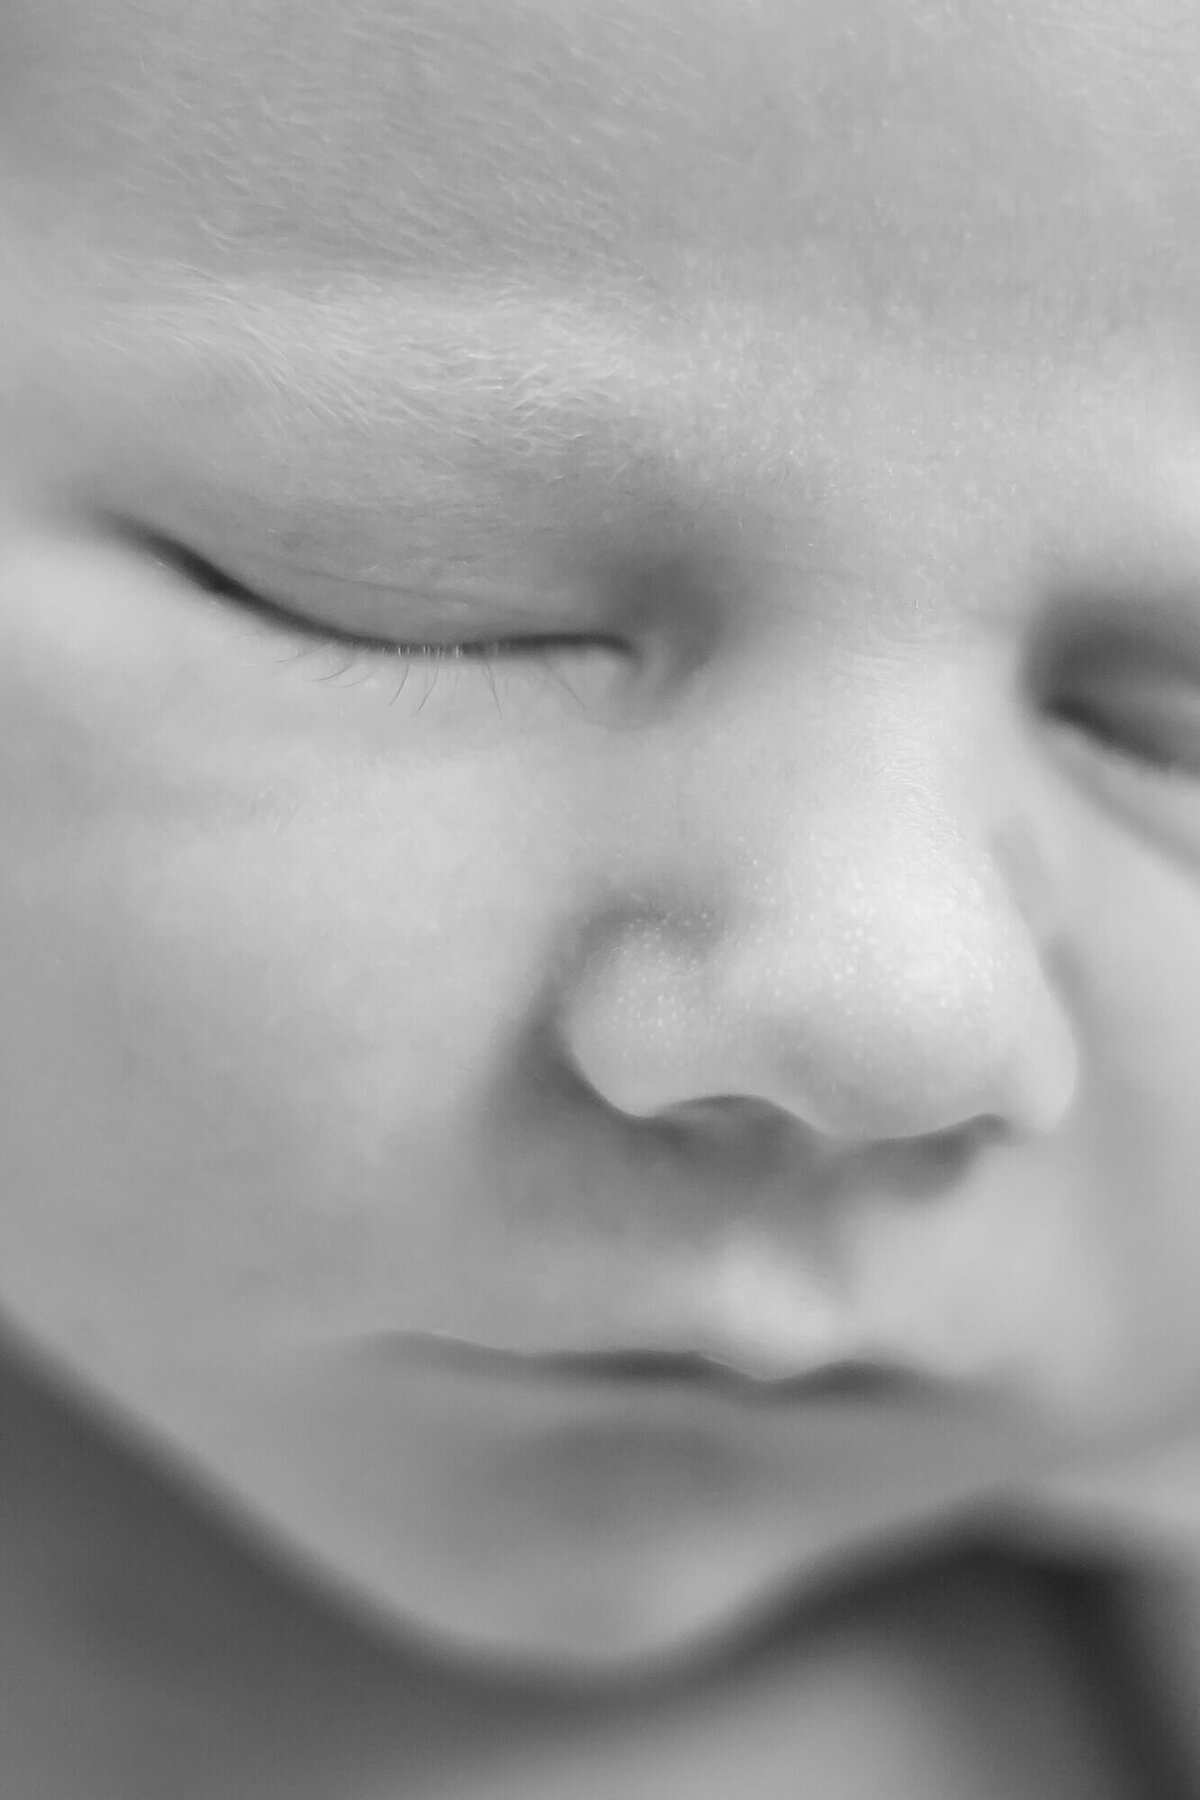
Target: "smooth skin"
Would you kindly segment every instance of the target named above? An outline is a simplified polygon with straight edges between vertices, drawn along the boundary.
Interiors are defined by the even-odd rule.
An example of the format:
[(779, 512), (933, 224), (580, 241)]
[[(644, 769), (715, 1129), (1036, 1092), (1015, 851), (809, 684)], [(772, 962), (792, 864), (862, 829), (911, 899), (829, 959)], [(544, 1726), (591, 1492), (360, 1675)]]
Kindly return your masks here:
[[(850, 0), (488, 0), (487, 5), (27, 0), (0, 19), (0, 190), (7, 258), (0, 377), (0, 1315), (39, 1373), (326, 1609), (472, 1672), (595, 1688), (685, 1669), (767, 1612), (885, 1551), (974, 1519), (1190, 1564), (1200, 1479), (1200, 895), (1200, 21), (1177, 4)], [(706, 1351), (761, 1377), (871, 1356), (934, 1382), (933, 1398), (845, 1409), (664, 1402), (437, 1375), (413, 1333), (519, 1350), (617, 1345)], [(62, 1469), (49, 1456), (11, 1500), (28, 1617), (49, 1616)], [(74, 1522), (84, 1586), (111, 1581), (112, 1535)], [(153, 1579), (141, 1563), (112, 1606), (141, 1646)], [(94, 1670), (114, 1637), (90, 1615), (76, 1651)]]

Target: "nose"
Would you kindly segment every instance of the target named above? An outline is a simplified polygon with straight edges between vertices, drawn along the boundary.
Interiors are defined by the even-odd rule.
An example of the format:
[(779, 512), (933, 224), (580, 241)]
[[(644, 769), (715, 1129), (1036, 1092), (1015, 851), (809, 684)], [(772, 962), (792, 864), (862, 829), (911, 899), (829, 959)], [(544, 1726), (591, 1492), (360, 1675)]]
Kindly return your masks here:
[[(708, 775), (697, 765), (673, 830), (660, 833), (646, 888), (659, 898), (615, 903), (597, 925), (566, 999), (563, 1026), (569, 1058), (596, 1095), (625, 1116), (647, 1120), (735, 1111), (749, 1117), (766, 1105), (831, 1138), (855, 1141), (912, 1138), (984, 1121), (1015, 1133), (1049, 1133), (1069, 1109), (1079, 1075), (1074, 1033), (1048, 974), (1040, 927), (1025, 891), (1030, 860), (1026, 836), (1021, 860), (1005, 857), (1005, 833), (964, 809), (961, 786), (939, 776), (932, 758), (920, 783), (887, 772), (912, 765), (911, 740), (903, 756), (873, 755), (832, 806), (795, 774), (769, 781), (762, 757)], [(781, 772), (797, 759), (774, 759)]]

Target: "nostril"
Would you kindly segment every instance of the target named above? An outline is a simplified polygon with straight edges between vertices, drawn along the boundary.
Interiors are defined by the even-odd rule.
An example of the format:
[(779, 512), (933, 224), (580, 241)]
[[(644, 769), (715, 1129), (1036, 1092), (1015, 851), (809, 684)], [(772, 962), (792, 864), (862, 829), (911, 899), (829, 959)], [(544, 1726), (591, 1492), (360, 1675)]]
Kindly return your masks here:
[(778, 1131), (788, 1118), (781, 1109), (767, 1102), (748, 1096), (722, 1095), (675, 1103), (663, 1109), (659, 1116), (663, 1123), (687, 1130), (725, 1137), (755, 1136)]
[(793, 1115), (768, 1102), (734, 1095), (713, 1097), (675, 1104), (660, 1111), (647, 1124), (679, 1154), (737, 1167), (743, 1177), (753, 1172), (765, 1179), (773, 1172), (802, 1165), (811, 1171), (825, 1164), (822, 1141)]

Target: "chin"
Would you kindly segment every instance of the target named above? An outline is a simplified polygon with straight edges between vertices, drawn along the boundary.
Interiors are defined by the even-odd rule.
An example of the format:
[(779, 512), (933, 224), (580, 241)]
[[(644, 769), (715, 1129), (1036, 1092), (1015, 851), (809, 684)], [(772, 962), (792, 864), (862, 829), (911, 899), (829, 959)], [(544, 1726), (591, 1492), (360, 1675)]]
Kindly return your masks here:
[(397, 1594), (391, 1607), (379, 1608), (380, 1586), (375, 1589), (374, 1617), (389, 1635), (426, 1653), (445, 1666), (506, 1683), (577, 1690), (618, 1687), (683, 1677), (723, 1657), (797, 1608), (809, 1593), (829, 1584), (832, 1576), (759, 1569), (754, 1573), (708, 1559), (619, 1568), (585, 1556), (565, 1575), (526, 1568), (520, 1581), (426, 1589), (417, 1604)]
[(741, 1639), (754, 1634), (782, 1605), (778, 1594), (736, 1607), (648, 1606), (644, 1596), (622, 1596), (598, 1591), (548, 1596), (541, 1605), (535, 1595), (518, 1615), (511, 1610), (491, 1614), (479, 1606), (465, 1605), (452, 1614), (449, 1608), (437, 1620), (410, 1620), (410, 1639), (417, 1639), (439, 1660), (500, 1681), (560, 1689), (616, 1688), (681, 1677), (719, 1658)]

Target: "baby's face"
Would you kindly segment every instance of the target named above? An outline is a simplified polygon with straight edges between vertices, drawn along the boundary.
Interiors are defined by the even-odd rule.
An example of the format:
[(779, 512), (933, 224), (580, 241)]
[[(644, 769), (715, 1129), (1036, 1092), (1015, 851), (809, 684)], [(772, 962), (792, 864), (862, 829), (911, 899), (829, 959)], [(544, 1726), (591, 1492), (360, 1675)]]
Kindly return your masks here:
[[(626, 1669), (687, 1648), (860, 1552), (986, 1507), (1047, 1504), (1200, 1438), (1200, 121), (1194, 103), (1200, 22), (1172, 4), (895, 6), (894, 0), (485, 0), (469, 5), (157, 0), (47, 0), (8, 19), (1, 131), (11, 261), (0, 438), (0, 1310), (50, 1367), (352, 1601), (449, 1646), (551, 1667)], [(825, 1395), (549, 1374), (488, 1352), (698, 1351), (761, 1378), (877, 1359), (912, 1381)]]

